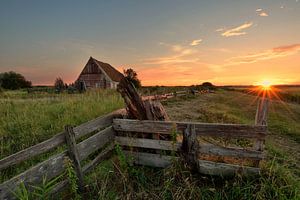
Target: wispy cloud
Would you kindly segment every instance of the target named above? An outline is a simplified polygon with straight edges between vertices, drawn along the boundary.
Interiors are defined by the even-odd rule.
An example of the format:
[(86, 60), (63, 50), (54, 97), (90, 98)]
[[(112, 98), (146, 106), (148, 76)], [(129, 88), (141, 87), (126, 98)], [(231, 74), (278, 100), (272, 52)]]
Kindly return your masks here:
[(201, 39), (195, 39), (197, 40), (193, 40), (190, 44), (192, 46), (196, 46), (200, 44), (203, 40)]
[(220, 34), (225, 37), (238, 36), (247, 34), (244, 30), (251, 27), (253, 24), (253, 22), (247, 22), (249, 23), (245, 23), (237, 27), (230, 29), (225, 30), (223, 33)]
[(172, 52), (172, 54), (168, 56), (150, 58), (143, 60), (143, 64), (156, 65), (167, 64), (186, 63), (196, 62), (199, 59), (192, 57), (191, 59), (191, 55), (195, 54), (197, 51), (197, 50), (179, 45), (171, 45), (164, 43), (160, 43), (160, 45), (164, 45), (169, 47)]
[(265, 17), (270, 16), (265, 12), (261, 12), (260, 14), (259, 12), (259, 16)]
[(268, 13), (261, 8), (257, 9), (256, 10), (257, 14), (262, 17), (266, 17), (269, 16)]
[(254, 63), (260, 61), (268, 60), (291, 55), (298, 53), (300, 50), (300, 44), (293, 44), (291, 45), (281, 46), (263, 51), (258, 53), (241, 56), (234, 57), (227, 60), (227, 65), (234, 65), (241, 64)]

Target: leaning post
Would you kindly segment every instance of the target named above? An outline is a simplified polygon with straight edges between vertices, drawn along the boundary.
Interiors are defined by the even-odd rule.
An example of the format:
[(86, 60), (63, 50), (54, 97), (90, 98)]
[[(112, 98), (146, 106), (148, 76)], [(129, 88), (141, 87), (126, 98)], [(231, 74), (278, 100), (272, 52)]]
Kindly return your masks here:
[(77, 178), (78, 178), (78, 187), (80, 192), (83, 192), (84, 190), (84, 181), (82, 169), (80, 163), (79, 154), (76, 145), (75, 134), (72, 126), (65, 126), (65, 138), (67, 145), (68, 151), (68, 155), (72, 161), (73, 163)]

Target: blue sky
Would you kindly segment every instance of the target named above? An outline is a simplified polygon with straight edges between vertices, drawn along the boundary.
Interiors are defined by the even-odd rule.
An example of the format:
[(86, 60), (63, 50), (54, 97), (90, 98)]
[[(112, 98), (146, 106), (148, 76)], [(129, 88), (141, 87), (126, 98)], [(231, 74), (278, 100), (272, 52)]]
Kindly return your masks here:
[(3, 0), (0, 4), (0, 72), (12, 70), (22, 73), (35, 84), (52, 84), (56, 77), (61, 76), (68, 82), (74, 82), (90, 55), (101, 61), (107, 62), (120, 70), (130, 67), (136, 69), (144, 85), (187, 85), (200, 83), (204, 81), (211, 81), (217, 84), (251, 84), (267, 79), (277, 83), (299, 83), (300, 63), (300, 3), (296, 0), (263, 0), (181, 1), (177, 0), (147, 1), (113, 1), (57, 1), (29, 0), (25, 1)]

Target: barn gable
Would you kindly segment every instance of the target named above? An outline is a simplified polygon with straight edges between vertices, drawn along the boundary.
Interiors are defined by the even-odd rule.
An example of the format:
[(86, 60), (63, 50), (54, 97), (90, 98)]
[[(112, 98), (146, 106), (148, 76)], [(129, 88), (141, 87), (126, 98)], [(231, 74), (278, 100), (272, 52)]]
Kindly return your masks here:
[(119, 82), (123, 76), (120, 72), (111, 66), (110, 64), (99, 61), (91, 57), (90, 58), (80, 74), (77, 80), (78, 81), (84, 83), (87, 88), (116, 88)]

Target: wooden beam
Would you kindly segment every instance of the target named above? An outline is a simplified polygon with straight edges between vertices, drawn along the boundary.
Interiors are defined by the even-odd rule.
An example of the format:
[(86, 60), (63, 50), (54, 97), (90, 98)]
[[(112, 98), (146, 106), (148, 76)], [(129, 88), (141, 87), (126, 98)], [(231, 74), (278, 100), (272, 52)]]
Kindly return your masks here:
[[(67, 156), (67, 151), (63, 152), (53, 156), (46, 160), (34, 166), (20, 174), (0, 184), (0, 199), (6, 199), (12, 196), (10, 190), (14, 191), (18, 187), (21, 182), (31, 185), (36, 185), (42, 182), (44, 176), (48, 181), (62, 173), (65, 169), (64, 168), (64, 157)], [(90, 154), (99, 149), (103, 147), (108, 143), (112, 141), (111, 139), (108, 139), (113, 137), (114, 133), (111, 127), (106, 129), (87, 139), (78, 144), (77, 145), (79, 156), (79, 160), (81, 161), (87, 158)], [(94, 145), (87, 145), (91, 143)], [(95, 147), (94, 144), (98, 144)]]
[(82, 160), (86, 158), (92, 153), (101, 148), (106, 144), (112, 141), (113, 141), (115, 133), (111, 126), (99, 132), (83, 141), (78, 144), (77, 143), (77, 148), (80, 149), (79, 156), (80, 160)]
[(171, 134), (175, 126), (175, 130), (183, 132), (186, 129), (188, 125), (194, 125), (197, 136), (225, 137), (238, 138), (259, 138), (263, 139), (266, 135), (266, 126), (243, 125), (237, 124), (223, 124), (203, 123), (199, 123), (168, 121), (154, 121), (146, 120), (138, 121), (140, 120), (120, 119), (113, 119), (113, 128), (117, 131), (133, 132), (148, 133)]
[(232, 148), (219, 146), (211, 144), (201, 144), (199, 150), (200, 153), (203, 154), (211, 154), (219, 156), (228, 156), (240, 158), (247, 158), (260, 160), (264, 158), (264, 156), (262, 152), (260, 151), (249, 150), (240, 148)]
[(202, 160), (198, 160), (198, 166), (199, 172), (204, 174), (211, 175), (224, 176), (222, 177), (233, 176), (236, 174), (249, 175), (256, 175), (260, 173), (260, 169), (258, 168), (242, 166), (230, 164), (220, 163), (210, 161)]
[[(58, 134), (47, 140), (35, 145), (18, 152), (2, 159), (0, 161), (0, 170), (19, 163), (49, 151), (63, 144), (65, 140), (64, 132), (62, 132)], [(74, 128), (75, 135), (77, 139), (86, 135), (89, 133), (94, 131), (111, 125), (113, 118), (120, 117), (124, 115), (125, 115), (126, 110), (125, 109), (121, 109), (106, 115), (102, 116), (90, 121), (80, 125)]]
[(106, 159), (107, 159), (111, 156), (112, 156), (114, 150), (114, 146), (115, 146), (113, 143), (107, 147), (100, 153), (90, 162), (83, 167), (83, 173), (85, 174), (92, 170), (93, 169), (100, 163)]
[(170, 156), (165, 156), (157, 154), (145, 153), (140, 152), (122, 151), (127, 155), (125, 156), (133, 158), (133, 161), (135, 164), (148, 166), (155, 167), (163, 168), (167, 167), (172, 164), (172, 159), (178, 160), (177, 159), (179, 158)]
[[(109, 158), (113, 153), (114, 148), (114, 144), (112, 144), (107, 147), (89, 163), (84, 166), (83, 169), (82, 168), (84, 174), (86, 174), (96, 167), (99, 164), (104, 160)], [(53, 197), (51, 198), (58, 196), (58, 194), (66, 188), (69, 184), (68, 180), (64, 180), (56, 184), (56, 186), (51, 190), (50, 195)]]
[(67, 145), (68, 151), (68, 155), (70, 158), (72, 162), (78, 180), (77, 181), (78, 188), (80, 192), (84, 192), (84, 180), (80, 162), (79, 158), (79, 154), (77, 149), (76, 146), (75, 133), (73, 132), (73, 128), (70, 126), (66, 126), (65, 129), (65, 137)]
[[(259, 99), (257, 107), (256, 115), (255, 120), (255, 125), (263, 125), (267, 126), (267, 119), (268, 111), (269, 99), (270, 98), (266, 97), (266, 91), (264, 91), (264, 93), (263, 97)], [(263, 151), (264, 147), (264, 139), (259, 138), (254, 141), (254, 150), (261, 151)], [(254, 162), (254, 165), (258, 167), (259, 165), (259, 161), (255, 161), (257, 162)]]
[(182, 145), (181, 149), (184, 156), (185, 161), (191, 169), (191, 170), (195, 171), (197, 168), (198, 154), (199, 144), (195, 130), (195, 125), (190, 125), (190, 123), (184, 131)]
[(178, 142), (174, 144), (173, 143), (172, 141), (161, 140), (149, 139), (138, 138), (128, 137), (124, 137), (116, 136), (116, 139), (115, 137), (116, 142), (123, 146), (135, 147), (148, 148), (152, 149), (165, 150), (176, 151), (180, 149), (181, 145), (182, 144)]

